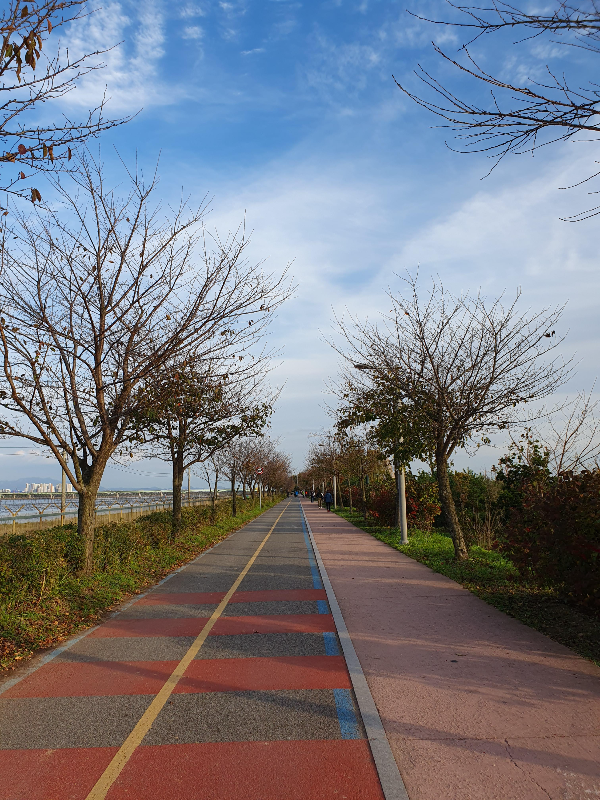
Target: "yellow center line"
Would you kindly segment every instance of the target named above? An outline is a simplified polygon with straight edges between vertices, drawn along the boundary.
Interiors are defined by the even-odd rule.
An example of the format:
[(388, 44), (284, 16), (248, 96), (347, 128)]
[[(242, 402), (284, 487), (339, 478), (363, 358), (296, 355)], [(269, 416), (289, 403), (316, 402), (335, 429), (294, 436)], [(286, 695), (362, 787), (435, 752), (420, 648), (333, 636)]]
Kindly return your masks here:
[(254, 553), (199, 634), (144, 713), (121, 747), (87, 796), (86, 800), (103, 800), (127, 763), (151, 727), (189, 665), (194, 659), (233, 595), (239, 586), (263, 548), (290, 503), (288, 503)]

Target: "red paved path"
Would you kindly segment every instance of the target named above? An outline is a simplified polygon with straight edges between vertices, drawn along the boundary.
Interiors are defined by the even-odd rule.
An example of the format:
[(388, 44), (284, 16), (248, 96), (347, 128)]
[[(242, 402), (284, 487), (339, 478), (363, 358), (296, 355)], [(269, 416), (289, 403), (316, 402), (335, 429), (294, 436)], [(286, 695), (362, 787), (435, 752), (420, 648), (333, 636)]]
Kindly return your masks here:
[[(155, 589), (22, 679), (0, 694), (0, 800), (92, 800), (153, 800), (384, 800), (368, 742), (358, 718), (350, 680), (321, 582), (313, 569), (297, 500), (274, 507)], [(201, 645), (191, 657), (171, 693), (161, 698), (170, 677), (238, 576), (246, 576)], [(111, 761), (139, 722), (160, 701), (151, 724), (128, 752), (130, 758)], [(100, 794), (93, 787), (107, 769), (110, 779)]]
[(600, 669), (555, 642), (494, 609), (456, 583), (401, 554), (341, 519), (304, 501), (305, 510), (411, 800), (585, 800), (600, 797)]

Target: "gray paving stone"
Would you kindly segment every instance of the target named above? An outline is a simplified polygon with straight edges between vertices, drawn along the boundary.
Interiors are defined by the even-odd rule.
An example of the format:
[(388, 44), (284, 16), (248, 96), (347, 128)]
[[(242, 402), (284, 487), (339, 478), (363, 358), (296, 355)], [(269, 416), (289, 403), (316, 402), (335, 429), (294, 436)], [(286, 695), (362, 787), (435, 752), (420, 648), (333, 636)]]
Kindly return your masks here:
[(56, 659), (63, 661), (180, 661), (194, 641), (194, 637), (120, 637), (110, 638), (84, 638), (67, 650), (63, 651)]
[(168, 618), (175, 618), (210, 617), (217, 607), (217, 604), (172, 604), (163, 603), (155, 605), (133, 605), (126, 610), (118, 615), (118, 620), (131, 619)]
[(0, 749), (52, 749), (82, 747), (119, 747), (136, 724), (152, 700), (148, 695), (132, 696), (47, 698), (0, 699)]
[(162, 711), (143, 741), (143, 745), (161, 745), (178, 743), (240, 741), (340, 739), (341, 735), (334, 697), (332, 690), (305, 690), (299, 691), (235, 692), (174, 695)]
[(270, 633), (268, 634), (258, 634), (208, 637), (198, 654), (197, 659), (209, 659), (232, 658), (302, 656), (326, 655), (325, 643), (322, 633)]
[(225, 608), (223, 616), (243, 616), (299, 614), (315, 614), (319, 613), (317, 601), (259, 601), (255, 602), (229, 603)]

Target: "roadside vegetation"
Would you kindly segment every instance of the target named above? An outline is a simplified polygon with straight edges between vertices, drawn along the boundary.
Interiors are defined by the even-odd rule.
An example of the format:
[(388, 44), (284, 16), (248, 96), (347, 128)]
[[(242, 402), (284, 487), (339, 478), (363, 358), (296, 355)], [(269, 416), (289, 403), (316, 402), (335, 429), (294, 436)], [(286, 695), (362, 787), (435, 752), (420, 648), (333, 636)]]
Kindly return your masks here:
[[(237, 515), (233, 517), (229, 498), (217, 501), (213, 509), (210, 505), (182, 509), (182, 521), (177, 536), (173, 538), (171, 512), (155, 512), (134, 521), (103, 525), (96, 528), (93, 569), (89, 575), (80, 570), (85, 543), (74, 524), (56, 527), (24, 536), (10, 536), (0, 540), (0, 668), (4, 671), (14, 668), (38, 650), (54, 646), (66, 638), (98, 622), (107, 611), (155, 583), (261, 513), (257, 499), (237, 500)], [(263, 500), (262, 511), (274, 505), (281, 498), (271, 496)]]

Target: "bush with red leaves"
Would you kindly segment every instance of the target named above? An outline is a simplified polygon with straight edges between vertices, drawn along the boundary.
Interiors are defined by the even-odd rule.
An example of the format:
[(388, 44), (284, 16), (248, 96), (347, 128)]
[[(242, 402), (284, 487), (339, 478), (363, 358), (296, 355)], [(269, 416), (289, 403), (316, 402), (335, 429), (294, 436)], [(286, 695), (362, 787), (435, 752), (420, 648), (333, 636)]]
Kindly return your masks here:
[(512, 509), (499, 544), (500, 549), (508, 555), (523, 575), (532, 575), (543, 584), (555, 586), (572, 601), (600, 612), (600, 470), (578, 473), (567, 473), (552, 481), (542, 488), (534, 486), (524, 491), (522, 507)]
[[(437, 484), (426, 472), (415, 475), (408, 473), (406, 477), (406, 491), (407, 521), (409, 526), (423, 530), (430, 530), (433, 524), (434, 519), (440, 512), (440, 507), (438, 499)], [(393, 526), (395, 522), (396, 504), (396, 494), (395, 489), (392, 485), (371, 490), (368, 505), (369, 515), (383, 526)]]

